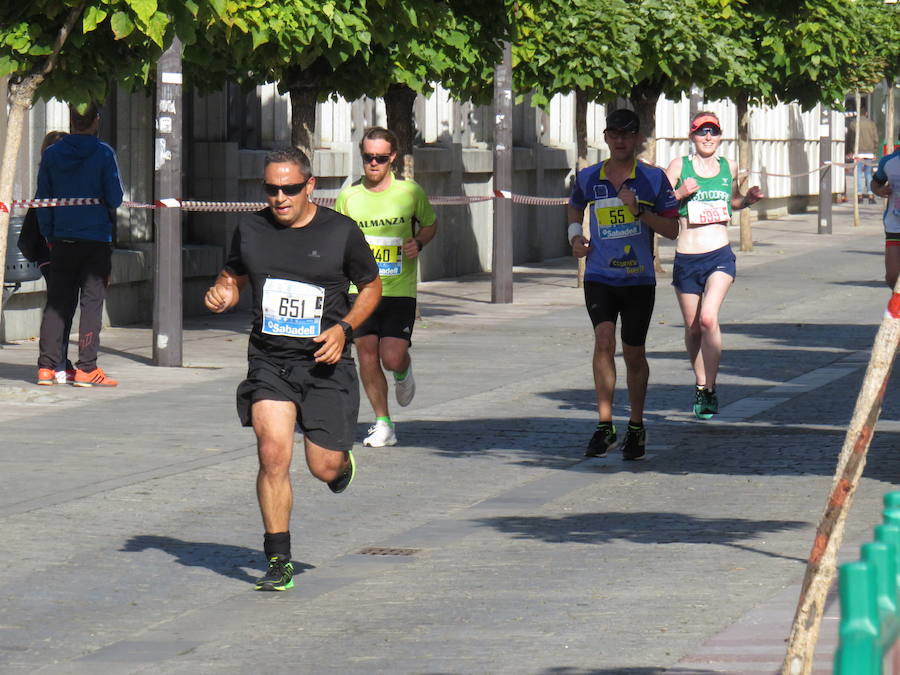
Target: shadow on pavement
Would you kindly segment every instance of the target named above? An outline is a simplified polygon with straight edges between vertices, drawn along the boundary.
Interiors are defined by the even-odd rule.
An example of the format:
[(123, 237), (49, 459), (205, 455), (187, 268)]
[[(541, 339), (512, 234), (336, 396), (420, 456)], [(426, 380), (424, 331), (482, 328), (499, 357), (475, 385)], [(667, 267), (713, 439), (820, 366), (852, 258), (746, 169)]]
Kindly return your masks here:
[[(208, 542), (189, 542), (166, 536), (148, 535), (138, 535), (131, 538), (120, 550), (126, 552), (140, 552), (150, 549), (157, 549), (172, 555), (177, 563), (189, 567), (203, 567), (220, 575), (254, 584), (258, 575), (251, 576), (242, 568), (246, 567), (261, 568), (262, 555), (259, 550), (238, 546)], [(295, 574), (299, 574), (308, 569), (313, 569), (312, 565), (294, 562)]]
[(762, 534), (790, 531), (808, 527), (805, 522), (782, 520), (753, 520), (737, 518), (706, 518), (671, 512), (605, 512), (554, 517), (536, 516), (502, 516), (478, 519), (479, 522), (518, 539), (540, 540), (547, 543), (607, 544), (614, 540), (643, 544), (707, 544), (729, 546), (771, 557), (805, 563), (806, 560), (754, 548), (740, 542)]
[(880, 288), (884, 289), (886, 293), (890, 293), (885, 281), (881, 280), (871, 280), (867, 281), (861, 280), (856, 281), (837, 281), (827, 282), (835, 285)]
[[(586, 669), (562, 666), (541, 670), (535, 675), (711, 675), (720, 671), (675, 668), (639, 667), (619, 667)], [(436, 671), (424, 673), (421, 675), (452, 675), (449, 673)]]
[(37, 353), (35, 350), (35, 365), (26, 365), (10, 363), (0, 363), (0, 379), (7, 381), (17, 381), (36, 386), (37, 371), (38, 371), (36, 363)]
[[(840, 426), (849, 417), (852, 401), (842, 416), (829, 419), (832, 428), (817, 428), (801, 418), (781, 422), (772, 412), (759, 417), (766, 423), (751, 427), (744, 422), (730, 424), (724, 421), (699, 422), (685, 410), (685, 421), (673, 421), (647, 414), (649, 460), (635, 463), (598, 459), (598, 465), (607, 473), (649, 471), (675, 475), (696, 474), (747, 476), (832, 475), (847, 430)], [(402, 443), (407, 446), (431, 450), (442, 456), (461, 459), (486, 454), (506, 456), (511, 464), (544, 468), (568, 469), (583, 459), (584, 448), (594, 429), (593, 421), (565, 422), (553, 417), (530, 417), (526, 419), (482, 418), (449, 421), (422, 419), (402, 423)], [(900, 444), (897, 432), (877, 429), (868, 454), (866, 476), (891, 482), (900, 479), (900, 459), (895, 450)], [(358, 424), (356, 437), (362, 437), (367, 426)], [(810, 392), (810, 406), (815, 404), (815, 392)]]

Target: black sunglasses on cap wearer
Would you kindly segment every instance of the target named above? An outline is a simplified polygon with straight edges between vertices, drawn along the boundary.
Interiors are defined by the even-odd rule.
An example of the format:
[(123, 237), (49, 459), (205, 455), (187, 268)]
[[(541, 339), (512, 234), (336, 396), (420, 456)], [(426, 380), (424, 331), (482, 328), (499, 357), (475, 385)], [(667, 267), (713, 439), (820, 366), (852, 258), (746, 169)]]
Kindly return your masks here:
[(387, 163), (390, 159), (390, 154), (377, 154), (363, 153), (362, 156), (363, 162), (367, 164), (375, 160), (379, 165)]
[(711, 126), (704, 126), (694, 132), (694, 135), (699, 136), (707, 136), (705, 135), (719, 136), (722, 134), (721, 129)]
[(268, 183), (263, 183), (263, 189), (266, 195), (276, 197), (280, 190), (286, 196), (295, 196), (301, 192), (308, 182), (309, 179), (301, 183), (276, 185)]

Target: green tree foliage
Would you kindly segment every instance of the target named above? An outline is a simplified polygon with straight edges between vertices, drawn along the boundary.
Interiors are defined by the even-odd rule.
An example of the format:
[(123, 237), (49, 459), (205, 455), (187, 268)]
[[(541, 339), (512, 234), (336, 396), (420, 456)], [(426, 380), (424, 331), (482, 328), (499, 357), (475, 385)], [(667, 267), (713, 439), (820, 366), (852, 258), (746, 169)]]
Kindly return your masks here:
[(36, 90), (35, 95), (46, 100), (53, 97), (75, 104), (105, 100), (111, 82), (132, 88), (148, 84), (157, 58), (168, 44), (177, 27), (183, 39), (191, 39), (195, 23), (201, 13), (201, 5), (191, 0), (30, 0), (26, 2), (12, 2), (0, 4), (0, 77), (9, 75), (13, 83), (42, 70), (59, 36), (60, 29), (72, 11), (80, 9), (79, 19), (67, 36), (52, 70), (46, 73)]
[[(429, 94), (438, 81), (459, 96), (484, 99), (488, 71), (499, 52), (494, 35), (505, 36), (506, 19), (502, 3), (448, 2), (429, 0), (330, 0), (324, 3), (312, 0), (278, 3), (255, 0), (231, 0), (227, 14), (223, 13), (198, 33), (196, 42), (185, 47), (186, 73), (201, 90), (216, 90), (227, 80), (250, 84), (273, 81), (292, 98), (292, 142), (311, 155), (316, 103), (336, 94), (351, 100), (364, 95), (375, 97), (397, 92), (404, 101), (409, 100), (409, 92)], [(411, 103), (403, 103), (402, 108), (408, 108), (411, 120)]]
[(532, 105), (546, 106), (554, 95), (581, 91), (592, 101), (607, 101), (622, 93), (640, 66), (639, 24), (632, 20), (631, 4), (621, 0), (543, 0), (539, 2), (520, 2), (516, 8), (516, 40), (513, 44), (513, 80), (515, 91), (532, 93)]
[(900, 10), (879, 0), (804, 0), (789, 2), (770, 0), (731, 0), (728, 19), (721, 26), (721, 35), (725, 37), (722, 54), (701, 84), (711, 98), (746, 98), (752, 103), (798, 102), (805, 110), (821, 102), (832, 105), (842, 101), (847, 93), (857, 88), (866, 88), (891, 73), (900, 71), (900, 46)]
[(377, 66), (391, 44), (405, 43), (415, 31), (422, 30), (420, 14), (416, 3), (400, 0), (297, 0), (285, 3), (260, 0), (229, 0), (226, 12), (223, 0), (215, 0), (223, 4), (222, 10), (197, 32), (196, 41), (185, 46), (185, 73), (201, 91), (218, 89), (227, 81), (249, 84), (278, 81), (281, 92), (290, 94), (292, 109), (292, 143), (312, 156), (315, 103), (337, 93), (351, 100), (374, 90), (383, 93), (389, 84), (386, 69)]
[(408, 179), (413, 175), (412, 152), (414, 136), (413, 105), (417, 94), (429, 95), (438, 81), (456, 100), (489, 103), (493, 94), (493, 67), (501, 59), (503, 41), (511, 39), (511, 27), (503, 3), (466, 0), (451, 2), (431, 2), (428, 14), (429, 29), (416, 32), (406, 44), (395, 43), (389, 46), (383, 65), (390, 83), (385, 92), (369, 91), (368, 96), (384, 96), (389, 126), (399, 137), (402, 172)]

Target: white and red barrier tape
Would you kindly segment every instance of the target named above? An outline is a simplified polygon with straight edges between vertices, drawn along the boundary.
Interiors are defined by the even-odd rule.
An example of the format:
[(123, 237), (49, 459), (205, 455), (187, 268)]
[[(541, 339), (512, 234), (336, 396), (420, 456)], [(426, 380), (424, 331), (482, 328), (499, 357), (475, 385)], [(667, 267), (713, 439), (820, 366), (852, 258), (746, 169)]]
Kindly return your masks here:
[[(169, 198), (150, 203), (127, 201), (122, 203), (122, 207), (138, 209), (179, 208), (185, 211), (208, 212), (236, 212), (255, 211), (266, 207), (266, 202), (206, 201)], [(568, 197), (553, 198), (522, 195), (506, 191), (495, 190), (493, 195), (475, 196), (438, 196), (428, 197), (433, 206), (458, 205), (466, 205), (498, 199), (508, 199), (517, 204), (537, 206), (563, 206), (568, 204)], [(11, 209), (93, 205), (102, 204), (101, 200), (94, 198), (60, 198), (56, 199), (40, 199), (14, 200), (8, 204), (0, 202), (0, 211), (6, 212)], [(850, 167), (860, 162), (843, 163), (831, 161), (805, 172), (790, 174), (763, 172), (757, 169), (738, 172), (743, 176), (751, 173), (774, 177), (797, 178), (831, 167)], [(316, 198), (311, 199), (314, 203), (333, 208), (336, 198)]]
[[(170, 198), (150, 203), (124, 201), (121, 206), (127, 208), (139, 209), (180, 208), (185, 211), (208, 212), (239, 212), (260, 210), (268, 205), (264, 202), (210, 201), (190, 200), (182, 200)], [(495, 191), (494, 196), (438, 196), (428, 198), (433, 206), (456, 205), (465, 205), (492, 200), (496, 198), (507, 199), (519, 204), (556, 206), (568, 204), (568, 198), (545, 198), (514, 194), (506, 191)], [(70, 206), (99, 205), (102, 201), (95, 198), (60, 198), (56, 199), (40, 199), (14, 200), (8, 204), (0, 202), (0, 210)], [(336, 198), (312, 198), (314, 203), (333, 208)]]

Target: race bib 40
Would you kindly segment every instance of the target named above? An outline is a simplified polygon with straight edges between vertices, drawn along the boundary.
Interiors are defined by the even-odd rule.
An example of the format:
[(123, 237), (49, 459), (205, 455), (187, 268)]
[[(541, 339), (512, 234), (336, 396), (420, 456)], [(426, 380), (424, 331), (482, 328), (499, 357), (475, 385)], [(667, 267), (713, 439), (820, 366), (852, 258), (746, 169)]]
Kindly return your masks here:
[(366, 236), (366, 240), (369, 245), (379, 269), (379, 273), (381, 277), (398, 276), (401, 274), (402, 266), (402, 247), (403, 239), (399, 237), (390, 237)]

